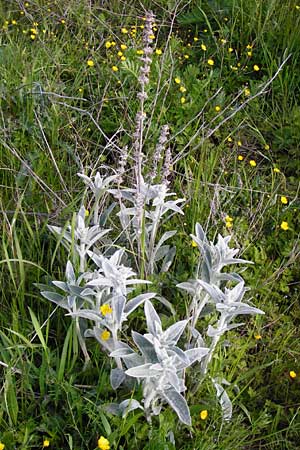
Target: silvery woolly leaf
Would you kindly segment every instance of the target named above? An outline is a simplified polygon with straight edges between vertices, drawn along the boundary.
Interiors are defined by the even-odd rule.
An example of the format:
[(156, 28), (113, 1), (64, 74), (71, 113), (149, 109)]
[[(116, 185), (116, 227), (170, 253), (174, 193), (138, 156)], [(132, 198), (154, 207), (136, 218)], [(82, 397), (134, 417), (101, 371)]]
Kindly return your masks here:
[(152, 369), (153, 365), (152, 363), (147, 363), (140, 366), (133, 367), (125, 371), (126, 374), (135, 378), (148, 378), (155, 377), (158, 375), (158, 371), (156, 369)]
[(161, 272), (167, 272), (169, 269), (173, 261), (176, 254), (176, 246), (174, 246), (170, 248), (168, 252), (165, 256), (161, 267)]
[(124, 313), (127, 315), (131, 314), (137, 307), (147, 300), (151, 300), (150, 299), (155, 297), (156, 295), (156, 293), (147, 293), (145, 294), (141, 294), (132, 299), (126, 303), (124, 310)]
[(165, 241), (174, 236), (177, 232), (178, 231), (166, 231), (159, 240), (155, 248), (154, 253), (155, 254)]
[(223, 292), (216, 286), (215, 285), (211, 285), (201, 280), (197, 280), (199, 284), (203, 287), (210, 296), (215, 303), (220, 303), (224, 301), (225, 300), (225, 296)]
[(72, 263), (68, 260), (66, 266), (66, 270), (65, 272), (66, 278), (69, 284), (70, 283), (75, 284), (76, 282), (76, 278)]
[(181, 421), (182, 422), (187, 425), (191, 427), (191, 418), (189, 409), (186, 401), (184, 397), (174, 389), (170, 388), (172, 389), (165, 390), (162, 394), (164, 398), (176, 413)]
[(226, 303), (239, 302), (241, 301), (245, 293), (244, 281), (242, 281), (236, 285), (233, 289), (229, 289), (225, 288), (225, 291)]
[(144, 336), (139, 333), (132, 331), (132, 336), (135, 343), (143, 355), (145, 362), (150, 362), (154, 363), (158, 361), (157, 355), (153, 344)]
[(42, 291), (41, 294), (43, 297), (60, 306), (68, 310), (69, 310), (68, 302), (67, 301), (65, 297), (57, 293), (49, 291)]
[(117, 348), (111, 352), (109, 356), (115, 358), (121, 358), (134, 354), (133, 350), (130, 347), (126, 348), (120, 347), (122, 348)]
[(168, 246), (170, 245), (162, 245), (154, 254), (154, 261), (157, 262), (159, 261), (167, 255), (170, 247)]
[(223, 419), (226, 421), (230, 421), (232, 417), (232, 403), (228, 395), (223, 387), (213, 379), (212, 380), (212, 381), (217, 392), (217, 397), (221, 407), (222, 411)]
[(147, 300), (145, 303), (144, 307), (148, 331), (155, 336), (157, 334), (157, 330), (158, 328), (161, 332), (162, 330), (161, 321), (159, 317), (152, 304)]
[(197, 282), (193, 280), (194, 281), (184, 282), (180, 283), (176, 285), (176, 287), (187, 291), (188, 292), (193, 295), (195, 295), (197, 291)]
[(171, 210), (173, 211), (181, 214), (184, 215), (184, 213), (180, 207), (176, 204), (184, 201), (184, 199), (178, 199), (173, 201), (168, 201), (163, 204), (162, 209), (162, 215), (164, 215), (167, 211)]
[(169, 327), (168, 329), (163, 332), (163, 338), (162, 336), (163, 341), (168, 343), (170, 345), (176, 345), (183, 332), (188, 322), (188, 320), (183, 320), (178, 322), (177, 322)]
[(125, 373), (122, 369), (116, 368), (112, 368), (110, 374), (110, 382), (113, 389), (116, 390), (122, 384), (126, 377)]
[(69, 288), (66, 282), (58, 281), (54, 280), (53, 279), (52, 284), (65, 292), (69, 292)]
[(200, 360), (205, 356), (208, 354), (209, 350), (207, 347), (199, 347), (197, 348), (193, 348), (185, 351), (185, 355), (186, 355), (189, 361), (189, 365), (191, 365)]
[(244, 303), (240, 303), (234, 302), (236, 303), (222, 304), (220, 303), (216, 304), (216, 308), (219, 312), (228, 314), (229, 316), (233, 317), (237, 315), (256, 314), (260, 314), (264, 315), (265, 313), (261, 310), (257, 308), (248, 305)]
[(123, 418), (131, 411), (135, 410), (136, 409), (144, 409), (143, 407), (137, 400), (133, 399), (126, 399), (119, 404), (119, 409), (121, 414)]
[(120, 327), (123, 320), (123, 313), (126, 301), (126, 300), (125, 296), (121, 295), (117, 295), (119, 296), (114, 296), (112, 299), (112, 304), (113, 314), (114, 320), (118, 327)]
[(238, 283), (243, 281), (243, 279), (239, 274), (235, 273), (217, 273), (216, 275), (215, 273), (215, 278), (219, 281), (233, 281), (238, 282)]

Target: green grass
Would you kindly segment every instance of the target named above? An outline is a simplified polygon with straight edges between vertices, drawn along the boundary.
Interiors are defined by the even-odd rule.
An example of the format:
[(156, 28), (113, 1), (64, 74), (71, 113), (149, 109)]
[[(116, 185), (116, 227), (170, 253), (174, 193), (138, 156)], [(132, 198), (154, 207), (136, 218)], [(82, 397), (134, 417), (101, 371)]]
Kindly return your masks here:
[[(50, 234), (46, 224), (64, 224), (80, 206), (83, 190), (76, 173), (85, 168), (116, 167), (119, 154), (106, 140), (115, 135), (119, 146), (130, 145), (138, 103), (136, 97), (139, 62), (136, 50), (141, 48), (141, 29), (135, 37), (121, 33), (121, 27), (141, 26), (143, 11), (132, 2), (105, 2), (101, 7), (86, 1), (30, 1), (22, 16), (18, 1), (3, 2), (0, 6), (0, 220), (1, 230), (0, 263), (1, 306), (0, 317), (0, 439), (7, 449), (39, 449), (48, 437), (51, 449), (94, 449), (101, 434), (109, 439), (112, 449), (188, 449), (215, 450), (298, 449), (300, 433), (299, 257), (300, 45), (300, 12), (294, 1), (267, 0), (263, 2), (239, 0), (216, 2), (193, 1), (182, 9), (175, 1), (142, 2), (145, 8), (152, 8), (157, 16), (157, 46), (164, 54), (154, 56), (148, 104), (151, 122), (147, 130), (146, 148), (149, 156), (153, 153), (160, 126), (169, 123), (173, 156), (184, 153), (173, 168), (172, 185), (179, 197), (186, 196), (185, 217), (175, 220), (177, 255), (172, 271), (154, 282), (163, 294), (170, 297), (179, 317), (184, 316), (186, 300), (173, 286), (191, 276), (197, 254), (189, 236), (196, 222), (202, 222), (212, 240), (219, 234), (232, 234), (234, 243), (240, 246), (242, 255), (256, 263), (243, 273), (255, 305), (265, 311), (265, 316), (248, 320), (245, 326), (230, 334), (231, 347), (222, 346), (212, 364), (212, 375), (222, 373), (231, 384), (228, 391), (234, 406), (233, 422), (224, 423), (209, 382), (202, 384), (196, 395), (187, 393), (193, 420), (192, 431), (180, 425), (175, 414), (166, 408), (154, 421), (151, 430), (141, 413), (131, 413), (122, 420), (105, 412), (103, 404), (126, 398), (126, 392), (114, 393), (109, 384), (110, 361), (92, 339), (87, 342), (92, 361), (87, 370), (83, 370), (83, 358), (71, 320), (40, 296), (33, 283), (62, 278), (67, 255)], [(210, 131), (224, 119), (229, 112), (247, 98), (242, 91), (249, 88), (252, 96), (273, 75), (284, 58), (290, 54), (290, 58), (266, 93), (256, 98), (209, 137)], [(127, 44), (126, 59), (122, 64), (115, 48), (105, 49), (107, 40)], [(226, 229), (225, 215), (233, 217), (233, 229)], [(201, 422), (198, 412), (208, 409), (208, 418)], [(180, 92), (174, 77), (180, 77), (185, 93)], [(31, 29), (39, 29), (35, 39), (30, 39)], [(289, 229), (285, 232), (279, 225), (288, 221)], [(299, 375), (294, 380), (288, 375), (292, 369)], [(253, 46), (251, 58), (246, 53), (248, 44)], [(170, 433), (175, 435), (176, 447), (170, 443)], [(94, 67), (87, 67), (87, 59), (94, 60)], [(211, 57), (215, 63), (211, 68), (206, 62)], [(288, 197), (288, 204), (281, 203), (281, 196)], [(118, 65), (118, 72), (111, 72), (112, 65)], [(260, 71), (253, 71), (253, 64), (259, 65)], [(241, 99), (233, 101), (239, 91)]]

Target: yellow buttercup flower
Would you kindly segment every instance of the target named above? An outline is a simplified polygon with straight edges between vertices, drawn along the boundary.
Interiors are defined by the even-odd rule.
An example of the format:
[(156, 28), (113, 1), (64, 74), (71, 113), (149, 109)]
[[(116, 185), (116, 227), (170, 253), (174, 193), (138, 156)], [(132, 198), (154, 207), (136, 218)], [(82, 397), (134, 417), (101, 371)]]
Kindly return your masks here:
[(128, 32), (127, 28), (123, 27), (122, 29), (121, 27), (121, 33), (123, 34), (127, 34)]
[(180, 86), (179, 91), (183, 93), (186, 92), (186, 88), (184, 86)]
[(281, 198), (280, 199), (282, 204), (288, 204), (288, 200), (286, 196), (281, 196)]
[(233, 218), (228, 215), (225, 217), (225, 221), (228, 222), (233, 222)]
[(214, 64), (214, 60), (212, 59), (208, 59), (207, 63), (211, 66), (215, 65)]
[(250, 96), (251, 93), (249, 88), (245, 88), (244, 93), (246, 96)]
[(250, 48), (251, 50), (253, 46), (249, 44), (245, 47), (250, 50)]
[(46, 439), (43, 441), (43, 447), (49, 447), (50, 445), (50, 441)]
[(280, 173), (280, 169), (276, 167), (272, 170), (276, 173)]
[(289, 229), (288, 222), (284, 221), (283, 220), (280, 226), (282, 230), (287, 231)]
[(35, 34), (31, 34), (30, 37), (33, 41), (34, 40), (36, 39), (36, 35)]
[(105, 316), (112, 313), (112, 309), (109, 304), (105, 304), (101, 305), (100, 309), (101, 313)]
[(229, 53), (231, 53), (235, 50), (233, 48), (229, 47), (228, 50)]
[(260, 67), (259, 66), (255, 64), (253, 67), (254, 72), (255, 71), (259, 71), (260, 69)]
[(127, 49), (127, 45), (123, 44), (121, 44), (120, 47), (122, 50), (126, 50)]
[(88, 66), (90, 67), (94, 67), (94, 61), (92, 60), (88, 60), (87, 63)]
[(248, 57), (251, 57), (252, 56), (252, 52), (250, 51), (248, 51), (247, 54)]
[(101, 338), (103, 341), (107, 341), (110, 337), (110, 332), (108, 330), (104, 330), (101, 334)]
[(204, 52), (205, 50), (206, 52), (207, 48), (205, 44), (201, 44), (201, 48)]
[(0, 444), (0, 450), (4, 450), (5, 446), (1, 441)]
[(264, 148), (265, 150), (269, 150), (270, 148), (271, 147), (267, 144), (265, 144)]
[(237, 144), (238, 146), (242, 146), (242, 142), (239, 140), (238, 139)]
[(112, 66), (112, 70), (113, 72), (117, 72), (119, 70), (117, 66)]
[(225, 223), (226, 228), (232, 228), (233, 227), (233, 223), (229, 221)]
[(292, 371), (289, 372), (289, 376), (294, 379), (294, 378), (298, 377), (297, 376), (296, 372), (292, 370)]
[(200, 419), (202, 420), (206, 420), (208, 416), (208, 411), (206, 410), (202, 410), (200, 413)]
[(117, 55), (121, 57), (123, 54), (123, 52), (122, 51), (118, 51)]
[(141, 50), (137, 50), (136, 53), (136, 54), (141, 55), (145, 54), (144, 53), (144, 51), (140, 49)]
[(180, 84), (181, 83), (181, 79), (178, 77), (177, 76), (174, 80), (176, 84)]
[(181, 97), (180, 100), (181, 104), (184, 104), (186, 102), (186, 98), (185, 97)]
[(216, 107), (215, 105), (215, 111), (218, 112), (222, 109), (221, 108), (218, 104)]
[(197, 37), (195, 37), (193, 38), (194, 42), (196, 42), (200, 39)]
[(149, 39), (154, 40), (155, 39), (155, 35), (154, 34), (150, 34), (152, 35), (149, 35)]
[(185, 59), (189, 59), (189, 55), (185, 54), (184, 57)]
[(197, 247), (197, 243), (193, 240), (192, 241), (192, 247)]
[(238, 160), (241, 161), (245, 158), (241, 155), (238, 155)]
[(229, 136), (227, 139), (228, 142), (232, 142), (234, 140)]
[(261, 340), (262, 338), (263, 337), (259, 334), (258, 334), (253, 337), (257, 340)]
[(250, 160), (249, 163), (252, 167), (255, 167), (257, 164), (255, 160)]
[(101, 450), (108, 450), (110, 449), (110, 445), (108, 440), (102, 436), (98, 439), (98, 448)]
[(120, 60), (123, 61), (127, 60), (125, 59), (127, 58), (123, 55), (124, 56), (121, 56)]
[(160, 49), (156, 49), (155, 52), (157, 55), (161, 55), (162, 54), (162, 50)]

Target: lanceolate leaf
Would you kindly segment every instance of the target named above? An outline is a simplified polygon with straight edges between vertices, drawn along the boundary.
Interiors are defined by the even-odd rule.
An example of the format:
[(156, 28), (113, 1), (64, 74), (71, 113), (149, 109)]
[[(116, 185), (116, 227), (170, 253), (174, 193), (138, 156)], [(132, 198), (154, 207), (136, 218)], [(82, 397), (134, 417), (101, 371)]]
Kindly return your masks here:
[(181, 421), (186, 424), (186, 425), (191, 426), (191, 418), (188, 406), (186, 401), (184, 397), (174, 389), (172, 388), (163, 392), (163, 396), (168, 403), (176, 413)]

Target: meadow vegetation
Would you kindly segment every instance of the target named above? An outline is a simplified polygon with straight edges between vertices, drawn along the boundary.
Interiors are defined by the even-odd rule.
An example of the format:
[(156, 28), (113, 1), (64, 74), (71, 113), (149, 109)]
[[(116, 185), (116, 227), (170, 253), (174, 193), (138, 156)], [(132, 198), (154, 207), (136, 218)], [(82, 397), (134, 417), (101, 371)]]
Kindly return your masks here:
[[(0, 3), (0, 223), (1, 227), (0, 264), (1, 307), (0, 320), (0, 449), (57, 449), (180, 450), (217, 450), (300, 449), (300, 301), (299, 273), (300, 39), (300, 4), (295, 0), (189, 0), (135, 1), (42, 0), (28, 1), (8, 0)], [(137, 351), (140, 338), (131, 334), (131, 329), (144, 334), (156, 322), (152, 335), (180, 322), (181, 349), (187, 350), (195, 338), (195, 316), (200, 317), (198, 330), (210, 330), (208, 337), (204, 334), (203, 348), (214, 346), (211, 357), (203, 351), (202, 362), (180, 371), (179, 381), (187, 386), (185, 393), (191, 416), (183, 415), (165, 402), (155, 415), (129, 401), (121, 411), (115, 404), (135, 398), (143, 406), (142, 388), (133, 382), (134, 370), (127, 365), (128, 382), (113, 390), (111, 370), (125, 366), (117, 339)], [(241, 300), (245, 289), (245, 301), (250, 309), (236, 320), (244, 324), (214, 337), (211, 325), (218, 327), (220, 293), (210, 282), (224, 291), (224, 283)], [(224, 272), (202, 269), (217, 255), (218, 235), (231, 237), (229, 247), (238, 249), (239, 266), (227, 266)], [(202, 278), (196, 288), (205, 291), (207, 312), (192, 303), (187, 281)], [(97, 227), (89, 240), (100, 238), (97, 246), (78, 247), (83, 227)], [(109, 321), (114, 308), (122, 308), (122, 319), (115, 330)], [(97, 267), (103, 279), (84, 292), (85, 280), (92, 281)], [(163, 335), (168, 357), (181, 351)], [(154, 15), (152, 20), (147, 51), (144, 32), (149, 24), (149, 10)], [(129, 304), (135, 296), (140, 304), (129, 318)], [(93, 288), (102, 299), (99, 304), (91, 301)], [(113, 302), (128, 295), (127, 308)], [(94, 306), (80, 311), (85, 300)], [(215, 396), (223, 387), (227, 394)]]

